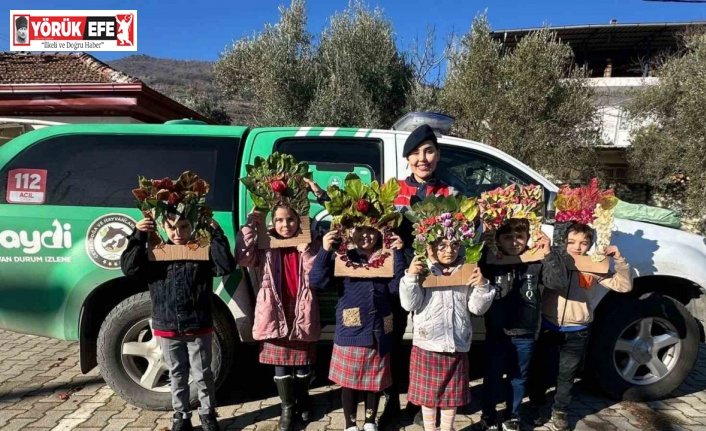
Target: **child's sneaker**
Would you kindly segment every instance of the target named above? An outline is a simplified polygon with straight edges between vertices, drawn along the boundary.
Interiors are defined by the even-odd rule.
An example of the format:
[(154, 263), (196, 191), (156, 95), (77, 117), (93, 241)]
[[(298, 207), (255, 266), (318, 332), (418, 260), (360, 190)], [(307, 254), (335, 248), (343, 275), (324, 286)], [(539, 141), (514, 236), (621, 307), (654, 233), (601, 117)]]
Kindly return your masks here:
[(543, 426), (546, 422), (543, 412), (544, 405), (539, 405), (531, 404), (530, 407), (530, 411), (528, 416), (529, 424), (534, 425), (532, 426), (538, 427)]
[(482, 417), (480, 423), (479, 421), (481, 431), (497, 431), (500, 429), (498, 423), (487, 417)]
[(364, 423), (363, 431), (378, 431), (378, 426), (374, 423)]
[(194, 431), (193, 426), (190, 418), (183, 418), (182, 413), (174, 413), (172, 420), (172, 427), (171, 431)]
[(568, 431), (568, 421), (566, 416), (566, 412), (554, 410), (552, 412), (551, 419), (548, 426), (552, 431)]
[(503, 422), (502, 427), (502, 431), (519, 431), (520, 429), (520, 419), (515, 417)]
[(361, 431), (356, 427), (358, 426), (351, 426), (353, 427), (346, 428), (345, 431)]
[(201, 421), (202, 431), (221, 431), (215, 414), (213, 412), (206, 415), (199, 415)]

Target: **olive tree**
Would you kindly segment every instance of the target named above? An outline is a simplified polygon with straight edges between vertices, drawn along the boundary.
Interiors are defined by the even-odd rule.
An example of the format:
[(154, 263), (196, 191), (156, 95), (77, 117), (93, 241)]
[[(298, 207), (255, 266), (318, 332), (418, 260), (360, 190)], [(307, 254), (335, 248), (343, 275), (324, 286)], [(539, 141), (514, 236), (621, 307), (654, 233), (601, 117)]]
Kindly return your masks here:
[(232, 118), (225, 106), (222, 100), (207, 94), (192, 87), (187, 89), (186, 93), (182, 96), (177, 96), (176, 100), (182, 104), (190, 108), (211, 120), (213, 123), (221, 125), (230, 125), (232, 122)]
[(706, 30), (700, 29), (683, 35), (681, 50), (660, 60), (656, 67), (654, 76), (659, 78), (657, 84), (646, 86), (634, 94), (628, 109), (634, 125), (628, 159), (632, 171), (658, 191), (665, 192), (675, 198), (672, 203), (681, 207), (686, 215), (702, 218), (706, 215), (706, 122), (703, 117), (706, 110)]
[(462, 137), (481, 141), (505, 151), (534, 168), (561, 180), (582, 180), (600, 174), (596, 153), (596, 144), (600, 143), (598, 116), (592, 100), (593, 92), (584, 79), (585, 73), (573, 65), (573, 53), (569, 46), (560, 42), (554, 33), (544, 28), (525, 36), (512, 51), (506, 51), (500, 42), (492, 38), (486, 17), (482, 15), (475, 19), (469, 32), (456, 41), (449, 55), (448, 73), (441, 95), (441, 104), (445, 111), (456, 118), (455, 133)]
[(397, 48), (391, 23), (379, 9), (370, 10), (359, 1), (352, 1), (345, 10), (332, 15), (328, 26), (317, 36), (307, 32), (306, 4), (304, 0), (293, 0), (289, 8), (280, 8), (280, 21), (273, 25), (266, 25), (264, 30), (252, 36), (238, 40), (222, 54), (215, 67), (217, 80), (229, 96), (236, 98), (250, 98), (256, 102), (256, 122), (260, 125), (327, 125), (358, 127), (389, 127), (402, 112), (410, 86), (411, 70)]

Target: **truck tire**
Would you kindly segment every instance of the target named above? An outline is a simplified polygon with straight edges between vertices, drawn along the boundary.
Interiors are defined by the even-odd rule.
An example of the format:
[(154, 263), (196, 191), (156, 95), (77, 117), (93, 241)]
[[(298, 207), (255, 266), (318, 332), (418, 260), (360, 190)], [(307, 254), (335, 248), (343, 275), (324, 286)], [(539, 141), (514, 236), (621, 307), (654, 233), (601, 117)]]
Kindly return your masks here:
[[(172, 410), (172, 405), (167, 368), (162, 359), (160, 350), (150, 328), (151, 300), (148, 292), (143, 292), (127, 298), (118, 304), (109, 314), (101, 326), (98, 338), (98, 363), (101, 375), (115, 392), (132, 405), (148, 410)], [(223, 383), (232, 367), (234, 356), (236, 334), (231, 333), (227, 318), (214, 309), (214, 331), (212, 368), (217, 389)], [(195, 385), (190, 385), (190, 399), (193, 406), (197, 400)]]
[(587, 358), (587, 368), (603, 391), (616, 400), (646, 401), (665, 398), (682, 384), (694, 367), (699, 349), (699, 328), (695, 319), (679, 301), (652, 292), (640, 298), (628, 298), (620, 301), (618, 307), (605, 314), (593, 324), (591, 345)]

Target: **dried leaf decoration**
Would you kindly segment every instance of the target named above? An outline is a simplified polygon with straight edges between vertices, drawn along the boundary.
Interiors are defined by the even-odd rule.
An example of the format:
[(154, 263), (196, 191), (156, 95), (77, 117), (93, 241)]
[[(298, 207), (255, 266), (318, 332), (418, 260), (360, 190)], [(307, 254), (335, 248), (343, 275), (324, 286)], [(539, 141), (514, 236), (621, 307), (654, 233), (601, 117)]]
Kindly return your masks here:
[(331, 228), (340, 230), (345, 240), (336, 252), (346, 262), (346, 266), (356, 268), (360, 267), (375, 268), (382, 266), (390, 254), (387, 252), (379, 251), (373, 254), (366, 263), (354, 263), (347, 259), (347, 253), (350, 235), (355, 227), (373, 227), (382, 233), (386, 249), (390, 246), (390, 231), (399, 226), (403, 216), (395, 209), (394, 201), (401, 189), (396, 179), (392, 178), (383, 184), (375, 181), (369, 184), (364, 183), (356, 174), (351, 173), (344, 179), (344, 188), (342, 189), (336, 185), (328, 186), (327, 191), (331, 201), (325, 202), (325, 208), (332, 217)]
[[(502, 258), (502, 253), (499, 249), (495, 240), (495, 234), (497, 230), (507, 219), (520, 218), (528, 219), (530, 226), (530, 246), (533, 253), (536, 249), (541, 232), (543, 200), (543, 188), (537, 185), (517, 186), (513, 184), (505, 188), (500, 188), (487, 192), (482, 193), (479, 202), (484, 228), (484, 240), (493, 254), (498, 258)], [(574, 203), (566, 201), (562, 204), (571, 205)]]
[(610, 244), (614, 222), (613, 211), (619, 200), (615, 197), (613, 189), (601, 190), (598, 185), (598, 180), (594, 177), (587, 186), (572, 188), (567, 185), (562, 186), (554, 202), (557, 210), (556, 219), (557, 225), (555, 229), (555, 244), (563, 247), (569, 222), (576, 222), (588, 225), (596, 231), (596, 246), (595, 251), (591, 256), (593, 261), (598, 262), (605, 259), (603, 252), (604, 248)]
[(413, 245), (416, 254), (426, 260), (426, 245), (441, 239), (447, 239), (459, 241), (465, 251), (465, 263), (476, 263), (480, 260), (483, 244), (479, 239), (475, 226), (475, 221), (478, 217), (480, 210), (476, 200), (464, 196), (448, 197), (430, 195), (424, 200), (413, 205), (404, 215), (413, 223), (415, 237)]
[[(205, 247), (210, 244), (211, 234), (206, 222), (213, 214), (212, 209), (207, 206), (205, 196), (210, 190), (210, 185), (192, 171), (186, 171), (175, 181), (167, 177), (160, 180), (150, 180), (141, 175), (138, 179), (139, 187), (131, 191), (137, 200), (137, 205), (145, 217), (150, 217), (156, 221), (162, 221), (168, 214), (176, 219), (186, 218), (191, 222), (192, 230), (192, 238), (188, 245), (191, 250), (201, 247)], [(150, 237), (150, 246), (155, 247), (162, 247), (165, 242), (161, 235), (156, 232)], [(161, 222), (156, 224), (161, 230)]]
[(311, 179), (312, 175), (307, 162), (299, 162), (291, 155), (275, 152), (266, 159), (257, 156), (252, 165), (246, 165), (247, 176), (240, 179), (248, 191), (256, 209), (263, 212), (267, 212), (276, 205), (282, 204), (291, 208), (298, 214), (305, 216), (309, 214), (310, 204), (308, 198), (308, 187), (303, 178)]

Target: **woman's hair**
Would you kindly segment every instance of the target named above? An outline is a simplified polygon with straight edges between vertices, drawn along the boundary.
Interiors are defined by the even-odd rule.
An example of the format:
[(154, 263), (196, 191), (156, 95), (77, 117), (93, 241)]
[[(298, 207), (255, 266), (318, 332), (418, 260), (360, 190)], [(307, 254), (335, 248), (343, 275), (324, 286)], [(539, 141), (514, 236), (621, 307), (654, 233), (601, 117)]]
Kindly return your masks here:
[(594, 235), (594, 230), (589, 226), (585, 224), (573, 221), (567, 230), (567, 238), (569, 233), (575, 233), (584, 234), (590, 243), (594, 242), (593, 241)]
[(496, 239), (505, 234), (519, 234), (523, 233), (529, 236), (530, 229), (530, 225), (529, 220), (522, 218), (512, 218), (505, 221), (496, 232)]

